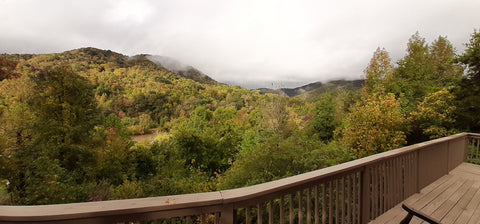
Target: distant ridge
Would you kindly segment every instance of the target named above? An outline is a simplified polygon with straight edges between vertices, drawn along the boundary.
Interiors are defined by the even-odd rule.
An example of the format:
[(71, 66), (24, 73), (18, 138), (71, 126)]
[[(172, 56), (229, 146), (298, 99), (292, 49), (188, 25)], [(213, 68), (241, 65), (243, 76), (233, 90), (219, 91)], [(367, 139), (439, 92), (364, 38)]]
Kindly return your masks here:
[(335, 81), (330, 81), (326, 83), (318, 82), (311, 83), (300, 87), (292, 88), (284, 88), (276, 89), (262, 88), (258, 89), (262, 94), (269, 93), (276, 94), (284, 96), (294, 97), (303, 94), (311, 94), (315, 93), (320, 94), (331, 91), (339, 89), (360, 89), (364, 84), (364, 80), (333, 80)]
[[(133, 56), (124, 55), (110, 50), (106, 50), (90, 47), (86, 47), (84, 48), (75, 49), (59, 53), (51, 54), (58, 58), (58, 60), (75, 60), (101, 63), (114, 62), (117, 66), (126, 67), (136, 64), (142, 64), (146, 65), (150, 64), (169, 71), (183, 77), (204, 84), (215, 85), (222, 84), (195, 68), (170, 57), (156, 55), (140, 54)], [(322, 94), (326, 92), (330, 92), (342, 89), (349, 90), (353, 90), (360, 89), (364, 84), (364, 80), (335, 80), (324, 83), (320, 82), (315, 82), (295, 88), (282, 88), (278, 89), (262, 88), (257, 89), (263, 94), (270, 93), (284, 96), (293, 97), (301, 95), (308, 98), (314, 97)], [(21, 57), (27, 60), (37, 55), (13, 55), (9, 57)], [(65, 58), (61, 59), (60, 56)], [(99, 68), (100, 70), (105, 68)]]

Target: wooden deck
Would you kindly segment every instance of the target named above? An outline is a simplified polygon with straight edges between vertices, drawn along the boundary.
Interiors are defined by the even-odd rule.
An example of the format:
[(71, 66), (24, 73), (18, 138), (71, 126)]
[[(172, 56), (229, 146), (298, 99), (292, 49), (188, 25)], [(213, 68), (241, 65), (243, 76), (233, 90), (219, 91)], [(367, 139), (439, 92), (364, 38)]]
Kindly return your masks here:
[[(22, 223), (28, 224), (63, 223), (148, 223), (152, 220), (156, 223), (205, 223), (209, 220), (218, 223), (265, 223), (286, 223), (347, 223), (364, 224), (375, 218), (377, 223), (397, 223), (405, 216), (405, 212), (396, 205), (404, 200), (412, 207), (429, 214), (445, 223), (480, 223), (480, 166), (464, 163), (466, 161), (480, 161), (480, 134), (468, 133), (462, 133), (396, 149), (302, 174), (248, 187), (212, 192), (182, 195), (174, 195), (133, 199), (32, 206), (0, 206), (0, 224)], [(418, 189), (422, 189), (420, 193), (416, 193)]]
[[(433, 217), (445, 224), (452, 223), (480, 223), (480, 166), (468, 163), (463, 163), (444, 176), (422, 189), (420, 193), (414, 194), (402, 202)], [(406, 216), (407, 212), (402, 209), (401, 203), (369, 223), (399, 223)], [(410, 223), (421, 223), (420, 219), (414, 217)]]

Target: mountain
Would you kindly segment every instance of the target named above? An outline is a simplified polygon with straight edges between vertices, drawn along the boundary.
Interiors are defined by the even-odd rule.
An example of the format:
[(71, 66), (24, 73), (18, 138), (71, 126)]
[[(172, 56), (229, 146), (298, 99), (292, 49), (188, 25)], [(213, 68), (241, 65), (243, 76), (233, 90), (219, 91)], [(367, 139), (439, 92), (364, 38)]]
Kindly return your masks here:
[(162, 67), (166, 68), (166, 69), (182, 76), (186, 78), (191, 79), (198, 82), (206, 84), (218, 84), (218, 82), (213, 79), (192, 66), (186, 65), (179, 61), (175, 59), (169, 57), (156, 55), (144, 55), (147, 59)]
[(262, 94), (269, 93), (277, 94), (283, 96), (296, 97), (294, 96), (305, 95), (306, 97), (319, 95), (323, 93), (329, 92), (341, 89), (349, 90), (353, 90), (360, 89), (364, 84), (364, 80), (333, 80), (335, 81), (330, 81), (326, 83), (318, 82), (311, 83), (300, 87), (292, 88), (284, 88), (276, 89), (262, 88), (258, 89)]

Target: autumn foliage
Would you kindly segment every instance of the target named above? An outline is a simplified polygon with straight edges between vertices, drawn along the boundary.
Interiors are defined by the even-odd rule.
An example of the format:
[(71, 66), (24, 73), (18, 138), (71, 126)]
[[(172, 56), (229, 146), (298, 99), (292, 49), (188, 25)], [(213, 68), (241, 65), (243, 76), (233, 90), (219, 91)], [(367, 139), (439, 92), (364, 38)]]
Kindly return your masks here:
[[(480, 132), (480, 104), (479, 69), (480, 35), (475, 30), (464, 53), (458, 56), (448, 39), (441, 36), (430, 44), (416, 32), (408, 41), (406, 55), (394, 63), (386, 49), (378, 48), (364, 71), (365, 84), (362, 89), (344, 85), (342, 80), (328, 83), (320, 88), (295, 97), (287, 97), (221, 84), (192, 72), (175, 73), (151, 61), (144, 55), (130, 57), (106, 50), (83, 48), (56, 54), (30, 55), (0, 55), (0, 183), (10, 183), (5, 187), (0, 187), (0, 204), (47, 204), (118, 199), (201, 192), (247, 186), (294, 175), (462, 131)], [(154, 140), (135, 142), (132, 135), (154, 135)]]

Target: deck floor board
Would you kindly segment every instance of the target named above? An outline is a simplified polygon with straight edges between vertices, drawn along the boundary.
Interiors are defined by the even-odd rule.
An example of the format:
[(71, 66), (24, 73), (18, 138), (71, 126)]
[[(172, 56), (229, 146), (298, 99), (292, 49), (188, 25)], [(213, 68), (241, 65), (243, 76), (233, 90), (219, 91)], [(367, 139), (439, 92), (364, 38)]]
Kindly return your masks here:
[[(369, 223), (373, 224), (380, 223), (399, 223), (408, 213), (401, 208), (402, 203), (408, 204), (414, 208), (423, 212), (428, 215), (439, 220), (444, 224), (453, 223), (480, 223), (480, 166), (475, 164), (463, 163), (446, 175), (424, 188), (418, 193), (411, 196)], [(410, 223), (422, 223), (421, 220), (414, 217)]]

